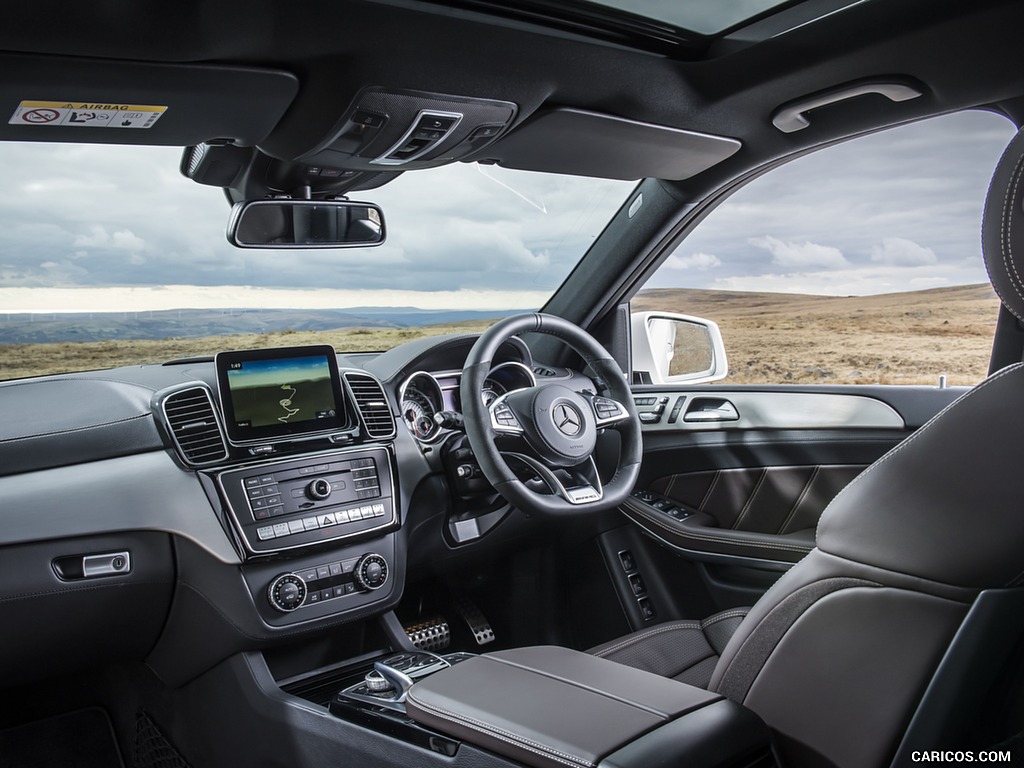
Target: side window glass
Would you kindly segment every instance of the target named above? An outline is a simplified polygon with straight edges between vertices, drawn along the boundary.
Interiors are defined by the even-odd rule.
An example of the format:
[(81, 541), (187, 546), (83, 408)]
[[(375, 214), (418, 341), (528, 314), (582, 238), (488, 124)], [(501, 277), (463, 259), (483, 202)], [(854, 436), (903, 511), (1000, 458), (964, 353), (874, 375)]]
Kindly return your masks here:
[(982, 262), (979, 230), (985, 194), (993, 167), (1015, 130), (1007, 119), (986, 111), (945, 116), (859, 138), (800, 158), (753, 181), (712, 212), (672, 253), (633, 300), (634, 367), (655, 382), (707, 381), (722, 378), (714, 357), (713, 330), (657, 316), (678, 314), (710, 319), (720, 327), (728, 362), (727, 384), (928, 384), (973, 385), (986, 376), (998, 306)]

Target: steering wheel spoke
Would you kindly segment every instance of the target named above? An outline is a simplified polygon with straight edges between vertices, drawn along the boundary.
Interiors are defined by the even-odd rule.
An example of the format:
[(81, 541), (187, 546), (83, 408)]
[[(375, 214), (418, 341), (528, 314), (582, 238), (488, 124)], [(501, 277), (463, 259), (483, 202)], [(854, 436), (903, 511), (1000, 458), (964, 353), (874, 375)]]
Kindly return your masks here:
[[(551, 469), (535, 458), (518, 452), (501, 452), (503, 458), (519, 461), (538, 476), (548, 487), (552, 494), (559, 496), (572, 505), (581, 505), (599, 502), (603, 497), (603, 487), (593, 458), (589, 457), (582, 463), (574, 467)], [(563, 475), (566, 479), (561, 479), (558, 475)]]

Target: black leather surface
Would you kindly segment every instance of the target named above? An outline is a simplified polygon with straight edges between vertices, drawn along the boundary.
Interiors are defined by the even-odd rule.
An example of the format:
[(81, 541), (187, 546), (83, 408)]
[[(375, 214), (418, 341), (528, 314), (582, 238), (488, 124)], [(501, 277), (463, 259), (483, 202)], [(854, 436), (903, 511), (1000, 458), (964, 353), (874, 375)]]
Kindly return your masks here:
[(761, 533), (781, 535), (815, 527), (824, 509), (832, 499), (867, 466), (856, 464), (823, 465), (767, 466), (677, 473), (661, 478), (650, 485), (650, 489), (691, 508), (711, 515), (720, 527)]
[[(736, 678), (737, 668), (746, 664), (743, 703), (761, 716), (781, 739), (794, 765), (835, 764), (866, 767), (884, 764), (883, 754), (891, 755), (946, 646), (974, 598), (974, 591), (854, 562), (815, 550), (786, 574), (750, 610), (722, 654), (709, 687), (722, 693), (725, 677)], [(839, 579), (871, 584), (831, 591), (796, 616), (779, 642), (769, 650), (761, 668), (748, 662), (760, 653), (758, 646), (771, 639), (769, 629), (778, 608), (793, 595), (826, 581)]]
[(685, 766), (689, 768), (736, 768), (740, 766), (775, 765), (771, 752), (769, 731), (761, 720), (749, 710), (730, 701), (718, 701), (661, 727), (641, 737), (603, 760), (597, 768), (651, 768), (655, 766)]
[(1007, 147), (994, 172), (985, 205), (982, 228), (983, 253), (990, 280), (1005, 307), (1020, 320), (1024, 320), (1024, 209), (1022, 205), (1024, 189), (1020, 182), (1024, 176), (1024, 131), (1017, 134)]
[(813, 533), (811, 529), (780, 535), (720, 528), (714, 518), (704, 513), (698, 513), (683, 520), (673, 519), (633, 499), (629, 499), (620, 507), (628, 516), (671, 544), (687, 551), (730, 555), (782, 562), (797, 562), (811, 551), (814, 545)]
[(721, 653), (747, 612), (746, 608), (723, 611), (702, 621), (671, 621), (627, 635), (587, 650), (591, 654), (706, 689)]
[(577, 768), (597, 765), (602, 759), (639, 736), (683, 714), (721, 699), (715, 694), (579, 652), (553, 647), (533, 647), (476, 657), (415, 683), (407, 700), (408, 713), (415, 721), (538, 768), (571, 766)]
[(129, 383), (97, 378), (49, 378), (13, 382), (0, 386), (0, 474), (10, 474), (98, 460), (158, 449), (163, 447), (150, 412), (151, 389)]
[(1024, 496), (1024, 473), (1020, 472), (1018, 447), (1024, 431), (1024, 366), (1016, 365), (990, 377), (868, 469), (839, 494), (820, 519), (816, 543), (821, 550), (859, 562), (953, 585), (982, 589), (1018, 584), (1024, 576), (1024, 517), (1021, 513), (1021, 500)]

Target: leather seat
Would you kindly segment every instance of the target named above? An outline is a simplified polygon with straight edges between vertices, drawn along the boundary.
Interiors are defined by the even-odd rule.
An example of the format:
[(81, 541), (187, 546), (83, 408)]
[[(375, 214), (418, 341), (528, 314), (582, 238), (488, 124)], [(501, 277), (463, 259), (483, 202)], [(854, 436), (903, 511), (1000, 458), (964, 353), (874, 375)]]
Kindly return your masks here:
[[(789, 571), (748, 611), (726, 612), (700, 622), (672, 622), (629, 635), (591, 650), (606, 658), (707, 687), (753, 710), (771, 727), (782, 765), (877, 766), (902, 762), (915, 750), (986, 748), (995, 742), (971, 743), (1009, 660), (1019, 660), (1024, 621), (1024, 472), (1019, 464), (1024, 442), (1024, 365), (1014, 364), (990, 376), (865, 471), (833, 500), (818, 522), (816, 548)], [(1024, 134), (1024, 130), (1011, 141), (992, 178), (983, 221), (983, 251), (992, 282), (1007, 311), (1024, 320)], [(1002, 738), (991, 728), (985, 738)]]

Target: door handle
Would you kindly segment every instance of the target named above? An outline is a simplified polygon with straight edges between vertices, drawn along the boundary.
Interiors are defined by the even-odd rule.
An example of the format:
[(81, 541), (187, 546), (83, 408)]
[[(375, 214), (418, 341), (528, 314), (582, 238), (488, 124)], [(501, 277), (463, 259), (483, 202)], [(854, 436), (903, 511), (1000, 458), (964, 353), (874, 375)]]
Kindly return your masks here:
[(713, 422), (736, 421), (740, 418), (739, 412), (730, 401), (718, 398), (697, 398), (692, 400), (683, 417), (683, 422)]

